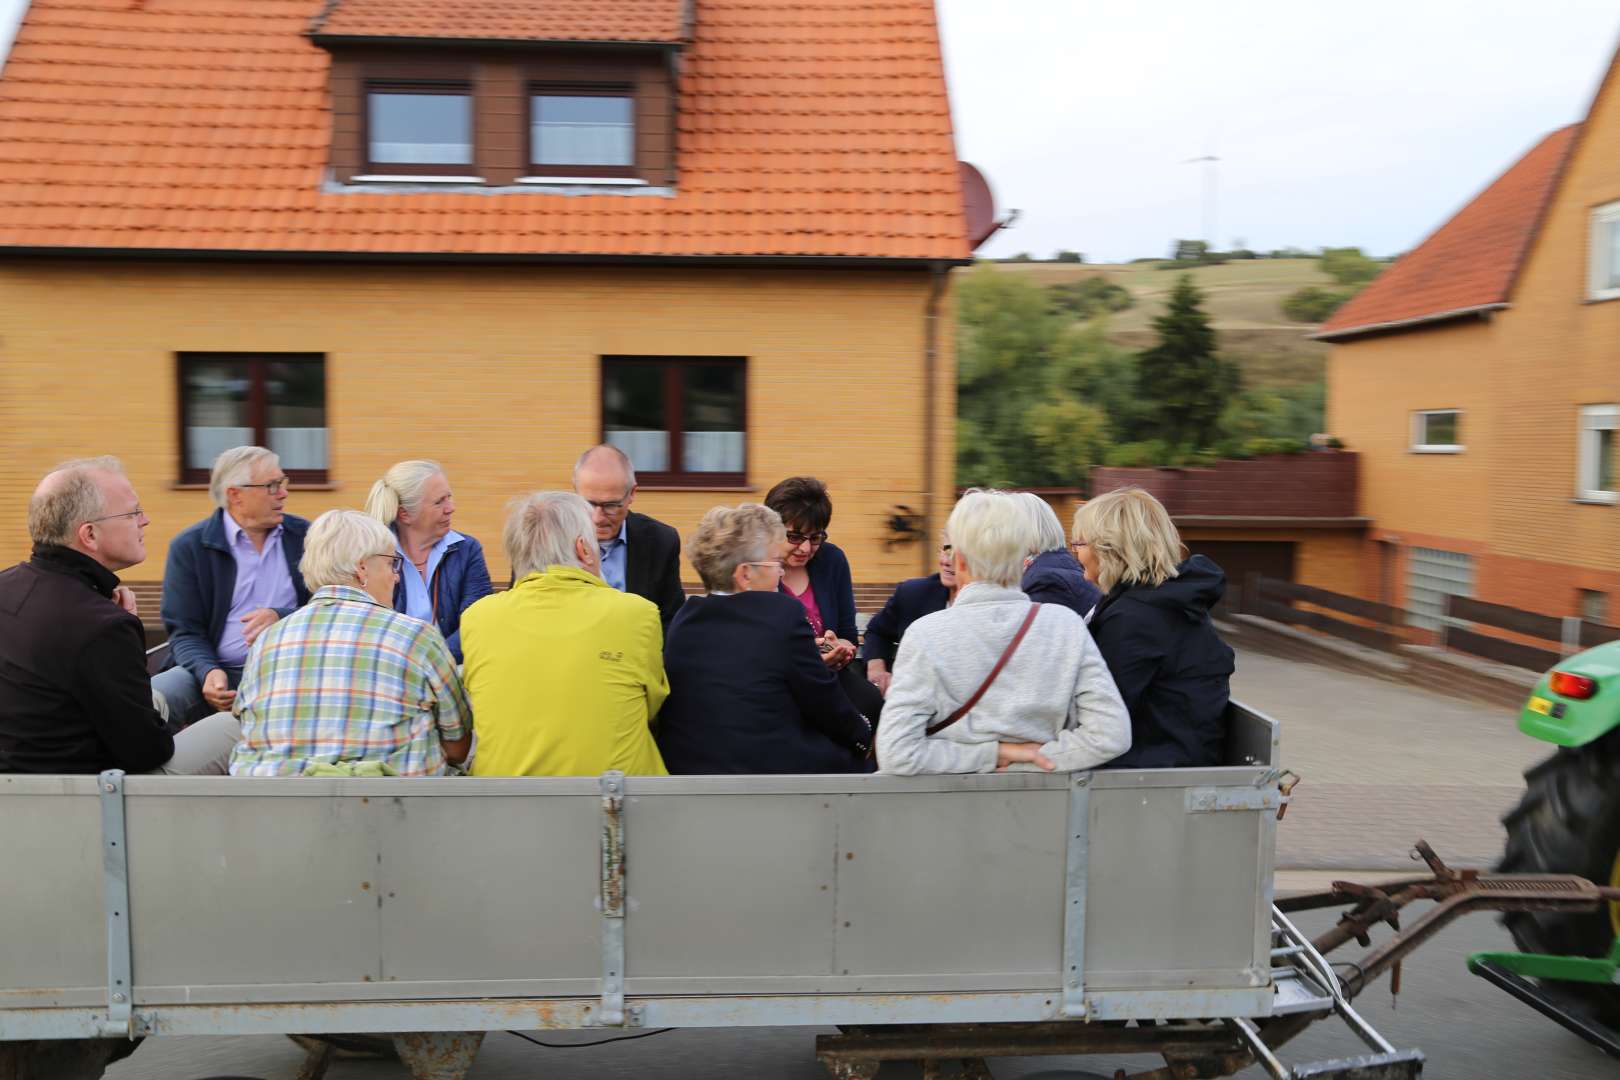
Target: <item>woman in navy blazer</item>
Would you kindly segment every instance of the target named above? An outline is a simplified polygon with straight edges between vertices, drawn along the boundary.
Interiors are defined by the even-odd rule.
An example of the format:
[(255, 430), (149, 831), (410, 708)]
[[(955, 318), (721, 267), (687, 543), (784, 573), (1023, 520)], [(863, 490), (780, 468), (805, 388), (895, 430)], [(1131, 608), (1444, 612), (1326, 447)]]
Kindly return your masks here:
[(957, 592), (952, 546), (949, 537), (944, 536), (939, 547), (939, 571), (934, 574), (901, 582), (879, 613), (872, 618), (866, 628), (861, 655), (866, 662), (868, 680), (882, 692), (886, 694), (899, 644), (909, 626), (922, 616), (946, 609)]
[(656, 740), (671, 774), (870, 772), (871, 725), (854, 707), (823, 658), (801, 604), (778, 591), (787, 545), (779, 516), (765, 506), (747, 504), (734, 508), (717, 507), (707, 513), (686, 547), (709, 594), (688, 598), (672, 622), (665, 643), (664, 662), (671, 689), (656, 722)]

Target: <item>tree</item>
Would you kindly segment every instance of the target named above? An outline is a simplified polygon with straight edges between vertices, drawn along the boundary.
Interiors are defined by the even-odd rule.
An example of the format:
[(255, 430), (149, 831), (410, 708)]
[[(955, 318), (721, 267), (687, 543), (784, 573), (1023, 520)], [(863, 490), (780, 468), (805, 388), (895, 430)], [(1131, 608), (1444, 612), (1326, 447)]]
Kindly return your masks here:
[(1128, 290), (1101, 274), (1076, 281), (1063, 282), (1047, 287), (1054, 309), (1080, 319), (1088, 319), (1100, 313), (1126, 310), (1134, 305), (1134, 299)]
[(1242, 387), (1238, 368), (1218, 356), (1215, 333), (1201, 305), (1202, 295), (1187, 273), (1178, 278), (1165, 313), (1152, 321), (1159, 342), (1139, 355), (1137, 369), (1137, 390), (1148, 411), (1152, 437), (1161, 439), (1171, 446), (1189, 451), (1211, 447), (1219, 437), (1220, 419), (1229, 399)]
[(1338, 290), (1323, 289), (1315, 286), (1305, 286), (1287, 295), (1282, 302), (1282, 311), (1287, 318), (1293, 321), (1305, 323), (1320, 323), (1325, 321), (1359, 290), (1354, 289)]
[(1085, 262), (1083, 254), (1079, 252), (1065, 249), (1061, 249), (1054, 253), (1052, 261), (1058, 263), (1080, 264)]
[(1172, 259), (1178, 262), (1202, 262), (1209, 253), (1209, 246), (1207, 242), (1202, 240), (1194, 240), (1178, 239), (1172, 249)]
[(1381, 273), (1384, 264), (1364, 254), (1359, 247), (1324, 248), (1318, 262), (1319, 268), (1341, 285), (1359, 287), (1371, 281)]

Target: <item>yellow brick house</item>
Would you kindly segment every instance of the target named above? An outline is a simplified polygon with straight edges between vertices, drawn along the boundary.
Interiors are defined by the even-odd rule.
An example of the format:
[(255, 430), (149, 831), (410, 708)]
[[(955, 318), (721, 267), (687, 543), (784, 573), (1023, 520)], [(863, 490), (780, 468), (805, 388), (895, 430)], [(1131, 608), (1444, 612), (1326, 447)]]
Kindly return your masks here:
[(145, 0), (33, 0), (0, 80), (0, 513), (3, 559), (25, 556), (24, 504), (36, 479), (63, 457), (110, 452), (123, 458), (152, 518), (146, 563), (125, 577), (156, 579), (172, 536), (207, 513), (206, 467), (220, 447), (256, 441), (277, 449), (296, 485), (288, 509), (305, 516), (361, 502), (390, 462), (424, 455), (444, 462), (457, 492), (457, 527), (486, 541), (497, 578), (507, 573), (498, 540), (505, 501), (522, 490), (566, 486), (576, 453), (603, 438), (628, 449), (641, 477), (637, 507), (687, 532), (710, 505), (757, 499), (782, 476), (815, 473), (835, 495), (833, 530), (861, 581), (891, 581), (922, 572), (953, 493), (955, 385), (949, 270), (972, 258), (932, 0), (829, 0), (807, 9), (791, 0), (616, 0), (590, 5), (540, 0)]

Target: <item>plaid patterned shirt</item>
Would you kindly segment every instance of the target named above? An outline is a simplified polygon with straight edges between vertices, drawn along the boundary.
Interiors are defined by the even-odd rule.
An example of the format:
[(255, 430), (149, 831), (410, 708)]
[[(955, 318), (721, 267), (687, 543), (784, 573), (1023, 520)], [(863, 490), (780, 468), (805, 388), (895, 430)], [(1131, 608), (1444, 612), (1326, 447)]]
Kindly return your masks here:
[(269, 626), (254, 643), (245, 664), (233, 709), (243, 730), (228, 767), (232, 775), (274, 776), (301, 775), (314, 764), (380, 760), (402, 776), (439, 775), (446, 770), (440, 739), (459, 740), (471, 730), (471, 709), (454, 661), (439, 631), (434, 626), (393, 611), (352, 586), (326, 586), (315, 592), (307, 606)]

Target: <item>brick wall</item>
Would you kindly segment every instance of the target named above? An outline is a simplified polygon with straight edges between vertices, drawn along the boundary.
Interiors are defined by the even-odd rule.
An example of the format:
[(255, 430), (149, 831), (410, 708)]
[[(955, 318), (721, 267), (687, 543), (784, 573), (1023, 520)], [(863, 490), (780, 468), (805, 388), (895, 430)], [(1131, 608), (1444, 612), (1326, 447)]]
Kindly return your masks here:
[(1343, 518), (1357, 515), (1357, 457), (1354, 453), (1327, 451), (1223, 461), (1206, 468), (1094, 468), (1091, 475), (1093, 493), (1100, 494), (1127, 486), (1137, 486), (1151, 492), (1175, 518), (1193, 516)]

